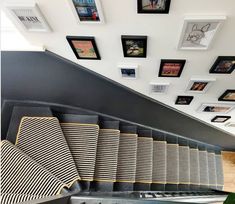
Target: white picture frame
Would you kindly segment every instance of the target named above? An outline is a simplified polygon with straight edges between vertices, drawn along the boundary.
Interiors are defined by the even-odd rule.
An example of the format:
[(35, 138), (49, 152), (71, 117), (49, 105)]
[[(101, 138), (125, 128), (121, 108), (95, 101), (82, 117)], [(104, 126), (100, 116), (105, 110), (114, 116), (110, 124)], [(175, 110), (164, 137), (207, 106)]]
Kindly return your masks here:
[(155, 95), (162, 94), (166, 94), (168, 92), (170, 84), (170, 82), (153, 82), (155, 81), (149, 83), (149, 93)]
[(233, 111), (234, 105), (230, 104), (220, 103), (204, 103), (202, 104), (201, 104), (199, 108), (198, 107), (197, 112), (206, 113), (210, 113), (215, 114), (213, 113), (220, 114), (222, 113), (225, 114), (231, 111), (232, 109)]
[[(121, 65), (118, 65), (119, 74), (122, 79), (129, 79), (127, 80), (131, 79), (129, 80), (137, 79), (139, 76), (139, 66), (137, 65), (123, 64), (119, 64)], [(125, 70), (128, 70), (126, 71), (130, 70), (130, 72), (125, 73)], [(134, 72), (134, 77), (133, 75)]]
[(217, 81), (216, 80), (215, 78), (191, 78), (188, 85), (186, 89), (186, 92), (193, 93), (204, 93), (212, 86), (213, 82)]
[[(101, 1), (99, 0), (94, 0), (95, 4), (95, 7), (98, 13), (99, 19), (99, 21), (90, 21), (82, 20), (79, 15), (75, 7), (74, 2), (75, 1), (77, 1), (75, 0), (68, 0), (69, 3), (72, 11), (73, 13), (73, 14), (77, 20), (78, 23), (81, 24), (104, 24), (105, 22), (105, 20), (102, 8)], [(77, 0), (78, 1), (80, 0)]]
[(181, 31), (177, 48), (180, 50), (206, 50), (210, 48), (215, 38), (222, 26), (222, 25), (226, 19), (226, 16), (222, 15), (217, 15), (219, 16), (185, 16), (183, 25)]
[[(42, 13), (39, 7), (36, 3), (30, 3), (24, 4), (26, 3), (22, 4), (7, 4), (5, 5), (5, 9), (9, 17), (17, 26), (19, 25), (24, 31), (33, 32), (51, 32), (52, 30), (50, 26)], [(27, 12), (27, 10), (33, 12), (28, 14), (32, 14), (34, 15), (26, 16)], [(19, 14), (19, 12), (25, 12), (21, 14), (23, 15), (21, 17)]]

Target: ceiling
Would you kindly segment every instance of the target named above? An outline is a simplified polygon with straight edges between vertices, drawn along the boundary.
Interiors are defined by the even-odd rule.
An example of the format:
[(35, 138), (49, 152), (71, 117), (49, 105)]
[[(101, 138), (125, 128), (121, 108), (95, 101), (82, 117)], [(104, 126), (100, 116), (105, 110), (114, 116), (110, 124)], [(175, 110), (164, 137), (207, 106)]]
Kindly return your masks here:
[[(200, 120), (210, 125), (235, 135), (235, 131), (234, 127), (226, 127), (222, 124), (209, 122), (216, 115), (213, 113), (201, 113), (197, 111), (199, 107), (202, 103), (217, 103), (219, 96), (223, 94), (226, 89), (235, 89), (235, 71), (231, 74), (209, 74), (209, 70), (218, 56), (235, 56), (235, 43), (234, 39), (235, 33), (235, 0), (199, 0), (195, 1), (183, 0), (171, 1), (170, 14), (137, 14), (137, 0), (121, 0), (117, 1), (109, 0), (101, 0), (105, 22), (104, 24), (79, 24), (76, 17), (73, 13), (67, 0), (36, 0), (42, 12), (52, 28), (53, 32), (49, 33), (34, 33), (26, 32), (16, 25), (20, 32), (25, 38), (19, 35), (17, 30), (11, 30), (9, 35), (9, 30), (1, 25), (2, 35), (2, 49), (7, 50), (42, 50), (43, 47), (48, 50), (120, 83), (134, 90), (163, 103), (177, 110)], [(178, 50), (177, 46), (185, 15), (226, 15), (227, 19), (215, 39), (210, 49), (205, 51), (186, 51)], [(83, 36), (94, 36), (101, 56), (101, 60), (78, 60), (75, 56), (66, 40), (66, 35)], [(121, 43), (121, 35), (147, 35), (148, 39), (147, 58), (124, 58)], [(186, 59), (186, 63), (180, 78), (158, 78), (158, 72), (161, 59)], [(197, 94), (187, 93), (186, 91), (190, 78), (202, 78), (211, 77), (216, 79), (216, 81), (205, 94)], [(122, 79), (119, 72), (118, 65), (123, 64), (139, 65), (139, 77), (135, 80)], [(149, 90), (149, 83), (153, 81), (156, 82), (170, 82), (169, 91), (165, 94), (152, 95)], [(194, 99), (189, 106), (176, 106), (175, 102), (177, 95), (193, 95)], [(230, 122), (235, 122), (235, 108), (227, 114), (222, 114), (231, 116)], [(33, 2), (30, 0), (5, 0), (5, 2)], [(10, 23), (3, 15), (3, 20), (2, 25), (8, 26)], [(232, 102), (227, 102), (230, 104), (235, 104)]]

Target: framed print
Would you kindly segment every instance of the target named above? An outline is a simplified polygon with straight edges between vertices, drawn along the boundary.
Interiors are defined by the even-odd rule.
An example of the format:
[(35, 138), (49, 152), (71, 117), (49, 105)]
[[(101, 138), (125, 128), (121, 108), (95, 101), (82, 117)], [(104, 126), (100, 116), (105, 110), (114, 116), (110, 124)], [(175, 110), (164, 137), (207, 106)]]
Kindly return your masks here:
[(209, 113), (227, 113), (233, 109), (234, 107), (233, 105), (220, 103), (214, 103), (216, 104), (210, 103), (209, 104), (205, 103), (207, 104), (203, 104), (199, 107), (198, 111), (200, 112)]
[(77, 19), (78, 19), (79, 23), (104, 23), (104, 18), (103, 14), (100, 0), (69, 0), (73, 12)]
[(119, 68), (120, 76), (124, 79), (137, 79), (138, 75), (138, 65), (119, 65), (118, 68)]
[(133, 57), (146, 58), (147, 52), (147, 36), (130, 36), (122, 35), (121, 38), (123, 49), (124, 57)]
[(171, 0), (138, 0), (138, 13), (161, 14), (165, 14), (169, 13), (170, 4)]
[(219, 97), (219, 101), (226, 101), (235, 102), (235, 90), (226, 90), (225, 93), (224, 93)]
[(209, 72), (211, 73), (222, 74), (228, 74), (232, 73), (235, 68), (235, 56), (219, 56), (216, 60)]
[(186, 61), (187, 60), (180, 60), (168, 59), (170, 60), (166, 59), (162, 59), (164, 60), (161, 60), (160, 68), (159, 71), (159, 75), (157, 76), (162, 77), (180, 77), (181, 74)]
[(162, 82), (158, 83), (160, 82), (150, 82), (150, 94), (163, 94), (167, 93), (167, 92), (169, 88), (170, 84), (169, 82), (165, 82), (161, 83)]
[(231, 118), (231, 116), (216, 116), (210, 121), (213, 122), (220, 123), (224, 123), (225, 122)]
[(175, 104), (178, 105), (189, 105), (192, 101), (194, 97), (192, 96), (178, 96), (176, 101)]
[(192, 78), (189, 83), (189, 84), (187, 88), (187, 92), (200, 93), (205, 93), (216, 79), (196, 79)]
[(189, 17), (185, 17), (184, 22), (179, 41), (178, 45), (178, 49), (187, 50), (206, 50), (210, 47), (215, 36), (225, 20), (226, 20), (226, 16), (187, 16)]
[(71, 36), (67, 36), (66, 38), (72, 49), (75, 55), (78, 59), (86, 59), (95, 60), (99, 60), (101, 59), (95, 42), (95, 38), (93, 37), (81, 37)]

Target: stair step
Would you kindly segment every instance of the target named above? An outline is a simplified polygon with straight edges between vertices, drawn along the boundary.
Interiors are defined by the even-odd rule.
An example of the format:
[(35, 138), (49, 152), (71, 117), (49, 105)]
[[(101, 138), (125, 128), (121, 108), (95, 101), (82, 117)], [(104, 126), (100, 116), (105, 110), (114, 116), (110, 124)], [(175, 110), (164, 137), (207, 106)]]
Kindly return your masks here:
[(120, 125), (120, 132), (123, 133), (136, 134), (137, 132), (137, 127), (132, 125)]
[(207, 155), (206, 146), (204, 145), (200, 145), (198, 146), (199, 152), (199, 167), (200, 171), (199, 169), (200, 175), (199, 173), (200, 183), (200, 188), (203, 189), (209, 188), (208, 187), (209, 183), (208, 168), (208, 159)]
[(223, 165), (222, 161), (223, 162), (221, 153), (217, 153), (215, 156), (216, 169), (216, 173), (217, 187), (218, 190), (222, 190), (223, 188), (224, 182), (223, 169)]
[(9, 204), (7, 203), (11, 204), (20, 203), (28, 201), (30, 201), (38, 199), (43, 198), (43, 196), (29, 195), (16, 194), (8, 193), (2, 193), (0, 197), (1, 203), (4, 204)]
[(216, 166), (215, 155), (214, 151), (209, 149), (208, 152), (208, 164), (209, 174), (208, 172), (209, 180), (209, 184), (210, 188), (216, 189), (217, 188), (216, 173)]
[(57, 118), (59, 119), (60, 123), (75, 123), (92, 124), (98, 124), (98, 116), (96, 115), (83, 115), (67, 114), (58, 114)]

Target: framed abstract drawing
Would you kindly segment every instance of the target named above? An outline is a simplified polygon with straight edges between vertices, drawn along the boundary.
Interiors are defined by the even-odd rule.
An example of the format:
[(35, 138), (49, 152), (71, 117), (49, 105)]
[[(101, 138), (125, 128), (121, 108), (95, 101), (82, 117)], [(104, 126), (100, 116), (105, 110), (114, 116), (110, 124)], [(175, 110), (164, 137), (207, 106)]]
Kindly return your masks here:
[(192, 96), (178, 96), (175, 103), (177, 105), (189, 105), (192, 101), (194, 97)]
[(227, 113), (231, 111), (234, 107), (235, 106), (227, 104), (219, 103), (206, 103), (204, 104), (203, 104), (199, 107), (198, 112), (209, 113)]
[(201, 78), (203, 79), (197, 78), (194, 78), (190, 79), (190, 81), (186, 91), (188, 92), (197, 93), (205, 93), (210, 87), (215, 80), (216, 82), (216, 79), (212, 78), (205, 79)]
[(124, 79), (137, 79), (138, 77), (138, 65), (128, 65), (122, 64), (124, 65), (118, 65), (119, 70), (120, 74), (120, 76)]
[(219, 123), (223, 123), (230, 119), (232, 117), (230, 116), (216, 116), (210, 121), (212, 122)]
[(235, 90), (227, 90), (219, 97), (219, 101), (224, 101), (235, 102)]
[(170, 5), (171, 0), (138, 0), (138, 13), (156, 14), (165, 14), (169, 13)]
[(185, 64), (186, 60), (182, 60), (166, 59), (162, 59), (161, 62), (159, 71), (159, 75), (157, 76), (162, 77), (180, 77), (181, 74)]
[(234, 71), (235, 67), (235, 56), (219, 56), (216, 60), (209, 72), (211, 73), (218, 74), (230, 74)]

